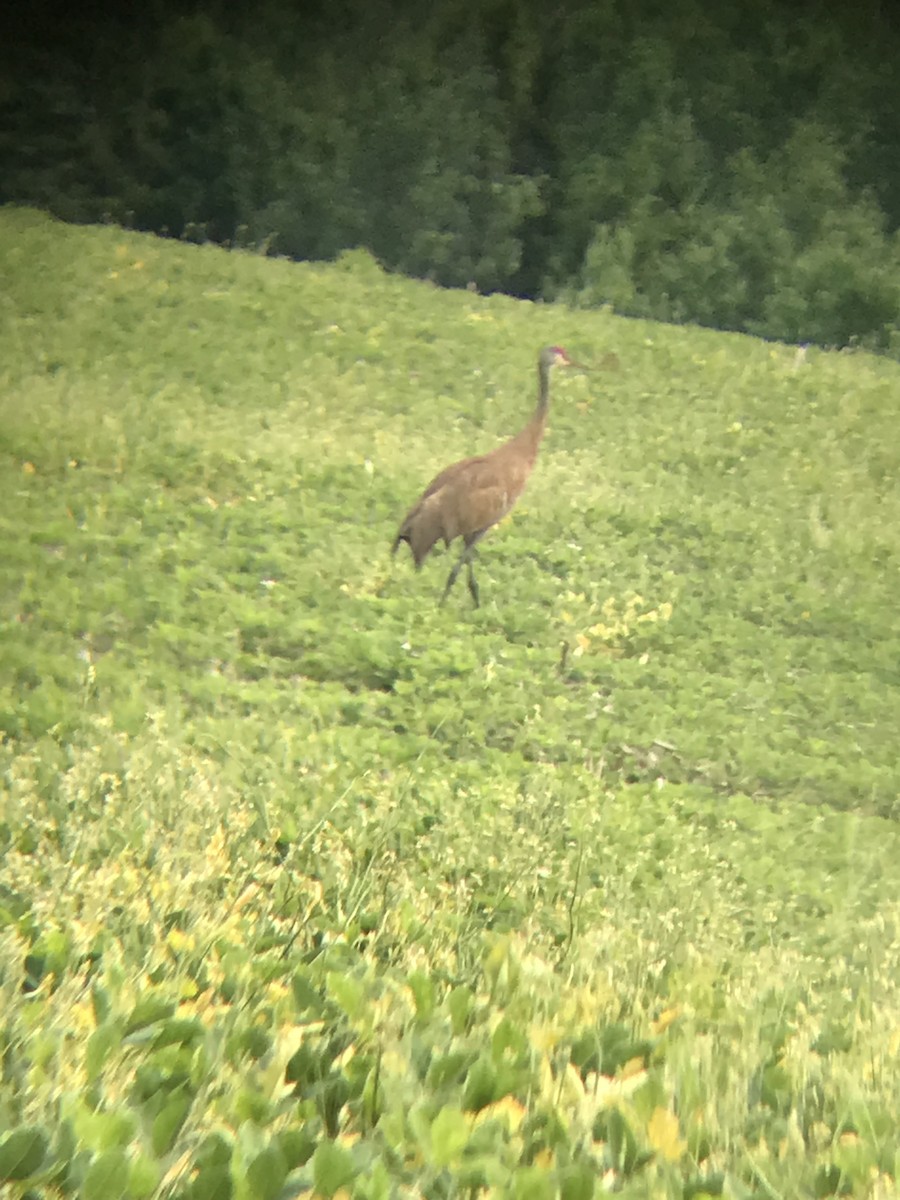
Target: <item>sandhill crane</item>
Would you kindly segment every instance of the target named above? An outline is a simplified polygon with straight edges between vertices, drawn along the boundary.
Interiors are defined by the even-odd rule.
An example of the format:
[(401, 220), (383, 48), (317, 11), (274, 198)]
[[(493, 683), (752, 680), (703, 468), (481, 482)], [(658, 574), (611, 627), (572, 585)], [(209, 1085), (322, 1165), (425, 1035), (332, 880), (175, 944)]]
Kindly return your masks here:
[(438, 540), (443, 539), (447, 548), (456, 537), (463, 537), (464, 551), (450, 572), (441, 599), (445, 601), (463, 565), (467, 565), (469, 590), (476, 608), (479, 604), (479, 589), (474, 575), (473, 560), (477, 544), (490, 528), (502, 519), (516, 503), (533, 468), (545, 427), (549, 403), (549, 374), (553, 366), (575, 366), (564, 349), (550, 345), (541, 351), (538, 360), (539, 390), (537, 404), (532, 418), (518, 434), (489, 453), (464, 459), (447, 467), (436, 476), (404, 518), (392, 547), (392, 556), (403, 541), (409, 543), (417, 570)]

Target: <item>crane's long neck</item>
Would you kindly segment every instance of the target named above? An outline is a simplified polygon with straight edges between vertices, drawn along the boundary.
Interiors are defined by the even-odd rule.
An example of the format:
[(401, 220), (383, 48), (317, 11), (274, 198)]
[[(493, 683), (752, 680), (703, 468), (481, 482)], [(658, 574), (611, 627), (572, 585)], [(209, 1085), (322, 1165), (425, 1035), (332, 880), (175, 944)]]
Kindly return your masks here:
[(527, 442), (535, 455), (544, 432), (549, 408), (549, 384), (550, 366), (542, 360), (538, 364), (538, 376), (539, 384), (537, 404), (531, 419), (523, 432), (527, 437)]
[(540, 362), (538, 367), (539, 377), (539, 388), (537, 404), (530, 420), (504, 447), (523, 455), (530, 467), (535, 460), (544, 432), (549, 406), (549, 365)]
[(549, 408), (549, 387), (550, 365), (541, 358), (538, 363), (539, 391), (535, 417), (545, 419)]

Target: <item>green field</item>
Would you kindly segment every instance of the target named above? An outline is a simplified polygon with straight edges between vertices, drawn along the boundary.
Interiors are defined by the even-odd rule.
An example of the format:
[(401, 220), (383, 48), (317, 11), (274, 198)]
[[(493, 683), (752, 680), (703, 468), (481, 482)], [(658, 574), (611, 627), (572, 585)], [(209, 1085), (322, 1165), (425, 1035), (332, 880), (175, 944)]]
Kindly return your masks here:
[[(328, 265), (293, 263), (100, 228), (70, 228), (27, 209), (0, 209), (0, 1131), (0, 1195), (262, 1200), (303, 1196), (583, 1199), (613, 1191), (627, 1197), (895, 1197), (900, 1187), (900, 486), (900, 364), (862, 354), (838, 354), (438, 288), (387, 275), (361, 250)], [(438, 551), (419, 573), (389, 546), (407, 506), (447, 461), (492, 447), (523, 424), (533, 407), (537, 351), (556, 342), (593, 369), (554, 375), (550, 428), (528, 490), (513, 515), (481, 543), (478, 610), (463, 584), (437, 606), (451, 558)]]

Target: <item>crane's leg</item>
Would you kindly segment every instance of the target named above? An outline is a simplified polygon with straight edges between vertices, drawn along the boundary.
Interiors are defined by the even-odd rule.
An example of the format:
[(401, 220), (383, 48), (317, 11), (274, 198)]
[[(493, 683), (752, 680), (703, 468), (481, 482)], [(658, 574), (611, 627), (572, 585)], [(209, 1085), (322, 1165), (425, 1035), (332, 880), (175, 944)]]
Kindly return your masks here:
[(485, 531), (482, 531), (467, 541), (465, 549), (449, 574), (441, 599), (440, 604), (444, 603), (456, 580), (463, 565), (467, 567), (469, 590), (476, 607), (480, 606), (479, 590), (474, 574), (473, 561), (476, 545)]
[[(440, 604), (444, 603), (455, 582), (464, 563), (468, 561), (468, 557), (469, 551), (466, 549), (450, 571), (444, 590), (441, 597)], [(469, 563), (470, 569), (472, 565)]]
[(468, 586), (474, 602), (475, 607), (480, 607), (479, 590), (474, 573), (472, 557), (468, 559)]

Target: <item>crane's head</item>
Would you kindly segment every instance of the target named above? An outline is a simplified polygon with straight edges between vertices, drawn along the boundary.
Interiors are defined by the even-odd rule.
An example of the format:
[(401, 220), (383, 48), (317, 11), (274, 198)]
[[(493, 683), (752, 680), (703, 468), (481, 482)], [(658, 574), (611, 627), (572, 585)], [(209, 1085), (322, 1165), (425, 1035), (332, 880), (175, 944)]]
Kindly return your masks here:
[(573, 366), (577, 365), (571, 359), (564, 348), (557, 346), (547, 346), (541, 352), (539, 358), (539, 368), (544, 372), (555, 366)]

